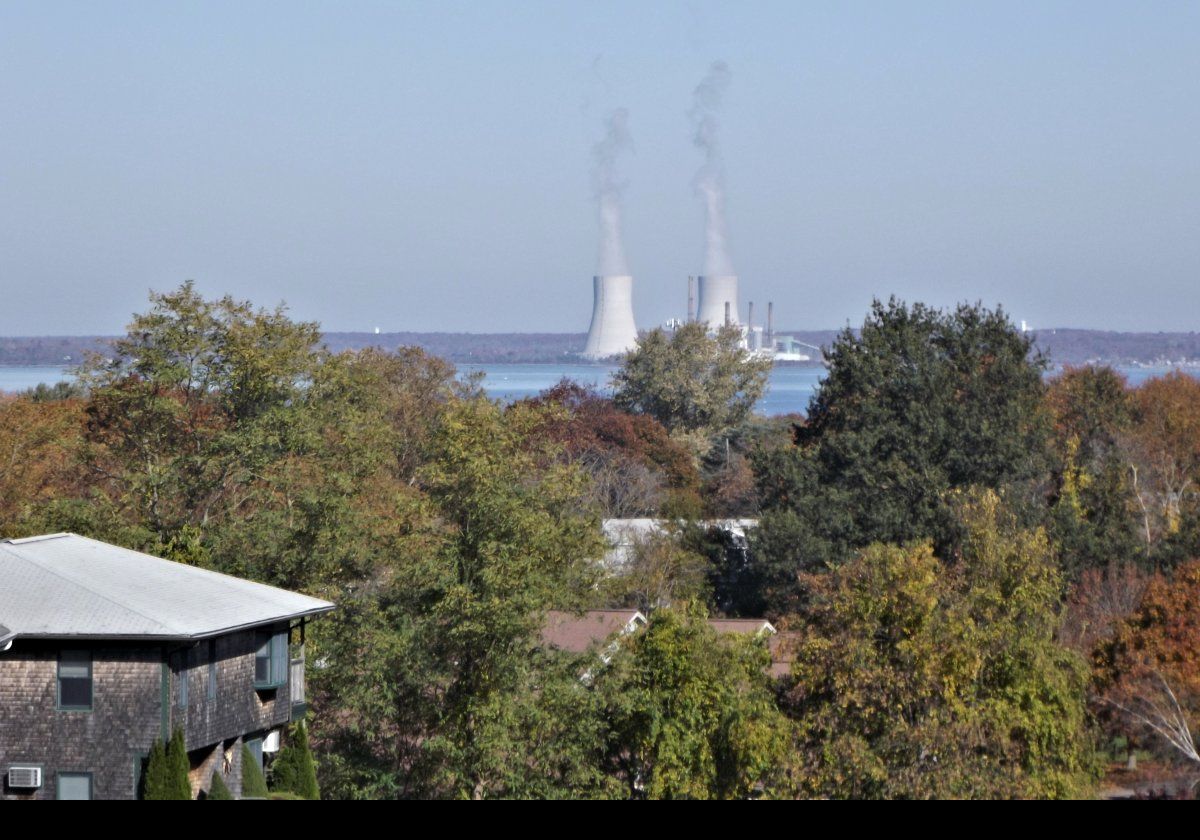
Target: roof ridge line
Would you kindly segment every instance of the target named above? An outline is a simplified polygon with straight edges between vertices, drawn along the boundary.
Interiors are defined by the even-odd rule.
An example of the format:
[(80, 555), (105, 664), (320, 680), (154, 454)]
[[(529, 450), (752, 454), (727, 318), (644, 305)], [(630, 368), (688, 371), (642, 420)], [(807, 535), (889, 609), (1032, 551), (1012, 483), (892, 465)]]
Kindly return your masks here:
[(282, 592), (328, 603), (325, 599), (303, 592), (287, 589), (260, 581), (194, 565), (157, 556), (148, 552), (135, 549), (129, 549), (113, 543), (109, 543), (89, 537), (72, 533), (67, 533), (62, 536), (73, 536), (108, 548), (116, 547), (157, 561), (170, 563), (192, 574), (198, 573), (203, 576), (214, 576), (234, 581), (240, 584), (250, 584), (270, 590)]
[(70, 532), (57, 532), (55, 533), (38, 535), (20, 538), (7, 538), (0, 541), (0, 542), (13, 545), (19, 545), (41, 541), (56, 539), (72, 536), (80, 536)]
[(115, 605), (156, 625), (169, 629), (177, 634), (184, 634), (181, 629), (142, 612), (99, 592), (52, 569), (37, 561), (23, 556), (4, 545), (0, 545), (0, 550), (5, 550), (14, 555), (17, 559), (35, 566), (50, 575), (66, 582), (102, 600)]

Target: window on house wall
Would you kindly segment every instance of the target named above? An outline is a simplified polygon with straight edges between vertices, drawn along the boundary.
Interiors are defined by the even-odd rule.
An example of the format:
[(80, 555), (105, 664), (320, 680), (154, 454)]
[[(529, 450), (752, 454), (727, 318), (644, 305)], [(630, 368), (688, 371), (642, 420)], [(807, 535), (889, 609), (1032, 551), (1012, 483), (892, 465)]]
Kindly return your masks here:
[(57, 694), (58, 708), (62, 710), (75, 711), (91, 711), (93, 699), (92, 660), (91, 651), (65, 650), (60, 653), (58, 665)]
[(209, 639), (207, 645), (207, 667), (206, 698), (211, 701), (216, 699), (217, 693), (217, 645), (215, 639)]
[(180, 651), (174, 654), (175, 662), (175, 669), (178, 681), (178, 690), (176, 696), (176, 706), (181, 709), (186, 709), (189, 703), (189, 683), (191, 652), (187, 651)]
[(56, 776), (56, 798), (60, 800), (92, 800), (92, 773), (64, 772), (58, 772)]
[(257, 638), (258, 644), (255, 656), (255, 687), (261, 689), (277, 688), (287, 683), (288, 677), (288, 630), (272, 633), (259, 633)]

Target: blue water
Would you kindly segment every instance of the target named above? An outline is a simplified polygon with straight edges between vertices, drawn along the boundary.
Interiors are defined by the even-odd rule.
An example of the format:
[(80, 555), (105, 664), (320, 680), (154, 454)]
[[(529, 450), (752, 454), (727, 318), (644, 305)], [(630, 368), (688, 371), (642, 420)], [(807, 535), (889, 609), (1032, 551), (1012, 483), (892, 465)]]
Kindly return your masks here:
[[(461, 376), (481, 371), (484, 375), (483, 386), (489, 396), (506, 402), (536, 395), (564, 378), (595, 387), (602, 392), (609, 392), (615, 366), (575, 364), (465, 364), (457, 366)], [(766, 416), (805, 412), (811, 397), (824, 373), (824, 368), (787, 365), (780, 365), (771, 371), (767, 393), (759, 404), (758, 411)], [(22, 391), (43, 383), (51, 384), (70, 379), (70, 369), (58, 367), (0, 366), (0, 392)], [(1173, 368), (1166, 366), (1118, 367), (1132, 385), (1138, 385), (1150, 378), (1163, 375)], [(1200, 369), (1193, 367), (1183, 369), (1200, 377)]]
[[(459, 366), (460, 374), (482, 372), (485, 376), (483, 385), (490, 397), (508, 401), (534, 396), (552, 386), (564, 377), (585, 385), (593, 386), (605, 394), (611, 392), (611, 381), (617, 366), (573, 364), (465, 364)], [(768, 391), (757, 409), (763, 414), (774, 415), (803, 412), (825, 370), (820, 367), (789, 366), (776, 366), (770, 373)]]
[(0, 366), (0, 393), (7, 392), (18, 392), (33, 388), (42, 383), (51, 384), (72, 379), (69, 368), (53, 366)]

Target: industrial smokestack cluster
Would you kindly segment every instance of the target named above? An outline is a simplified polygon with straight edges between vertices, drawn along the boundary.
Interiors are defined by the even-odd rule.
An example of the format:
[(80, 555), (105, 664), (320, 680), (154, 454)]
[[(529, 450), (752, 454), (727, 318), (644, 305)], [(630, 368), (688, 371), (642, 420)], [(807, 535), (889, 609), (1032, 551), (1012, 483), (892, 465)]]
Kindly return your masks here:
[[(724, 168), (718, 144), (718, 112), (731, 75), (724, 62), (715, 62), (695, 90), (688, 113), (694, 145), (703, 153), (703, 161), (692, 182), (703, 203), (705, 218), (705, 248), (704, 273), (697, 278), (688, 277), (687, 321), (701, 321), (713, 332), (725, 325), (739, 325), (738, 281), (729, 252), (725, 208)], [(626, 263), (621, 230), (621, 183), (615, 175), (616, 158), (630, 146), (625, 109), (619, 109), (609, 116), (605, 138), (593, 148), (593, 186), (597, 202), (601, 235), (599, 270), (593, 280), (594, 292), (593, 312), (583, 356), (592, 360), (624, 354), (637, 346), (637, 330), (632, 307), (632, 279)], [(749, 327), (745, 332), (746, 346), (756, 350), (763, 349), (763, 329), (753, 330), (751, 310)], [(766, 341), (771, 342), (773, 312), (769, 303)]]

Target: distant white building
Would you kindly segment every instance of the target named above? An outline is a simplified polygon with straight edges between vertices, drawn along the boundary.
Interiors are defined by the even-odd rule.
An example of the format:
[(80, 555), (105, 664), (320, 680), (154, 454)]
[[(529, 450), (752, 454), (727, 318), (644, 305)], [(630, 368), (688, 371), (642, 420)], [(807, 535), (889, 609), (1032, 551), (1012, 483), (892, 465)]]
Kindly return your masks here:
[[(617, 572), (627, 568), (634, 558), (634, 552), (639, 544), (655, 536), (666, 533), (670, 520), (655, 518), (615, 518), (602, 520), (602, 529), (610, 547), (603, 561), (608, 570)], [(704, 520), (700, 524), (707, 528), (720, 530), (728, 534), (738, 548), (745, 550), (747, 546), (747, 531), (758, 525), (758, 520), (750, 518)]]

